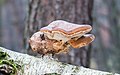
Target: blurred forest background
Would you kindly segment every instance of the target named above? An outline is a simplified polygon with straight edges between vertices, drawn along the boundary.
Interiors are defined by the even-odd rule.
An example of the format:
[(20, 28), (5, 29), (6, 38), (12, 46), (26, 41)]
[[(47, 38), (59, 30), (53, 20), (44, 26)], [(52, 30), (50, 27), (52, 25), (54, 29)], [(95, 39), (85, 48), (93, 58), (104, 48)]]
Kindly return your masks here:
[[(90, 4), (93, 4), (92, 15), (93, 22), (88, 24), (92, 24), (93, 28), (92, 33), (95, 34), (96, 38), (94, 42), (92, 44), (92, 49), (90, 61), (90, 68), (96, 69), (104, 71), (115, 72), (120, 73), (120, 0), (90, 0), (94, 2)], [(30, 6), (30, 1), (26, 0), (0, 0), (0, 46), (2, 46), (9, 49), (19, 51), (17, 52), (22, 52), (27, 53), (24, 49), (25, 47), (29, 47), (25, 45), (25, 38), (24, 40), (26, 34), (25, 33), (27, 23), (28, 13)], [(53, 20), (54, 20), (52, 16), (52, 19), (47, 21), (48, 22), (43, 22), (47, 20), (46, 16), (43, 16), (38, 18), (42, 18), (42, 21), (44, 25), (40, 26), (39, 27), (38, 29), (46, 25), (52, 21)], [(73, 6), (72, 1), (75, 1), (73, 0), (65, 0), (67, 5), (69, 5), (68, 8)], [(44, 1), (40, 3), (43, 7), (40, 8), (49, 8), (49, 6), (47, 7), (43, 6), (47, 3), (47, 0), (42, 0)], [(71, 19), (70, 20), (68, 19), (69, 22), (73, 22), (78, 23), (80, 22), (74, 21)], [(67, 8), (61, 12), (67, 11), (71, 11), (71, 9), (67, 10)], [(74, 15), (70, 16), (67, 18), (74, 18)], [(74, 62), (76, 65), (80, 65), (80, 63)], [(64, 61), (65, 58), (61, 58), (61, 61)], [(46, 10), (47, 11), (42, 11), (43, 13), (46, 12), (50, 12)], [(79, 58), (80, 57), (76, 57), (77, 61)], [(57, 19), (62, 19), (59, 17), (57, 17)], [(63, 19), (67, 17), (65, 16), (64, 16)], [(73, 55), (71, 50), (71, 55)], [(48, 15), (49, 16), (48, 14), (44, 14), (44, 15)], [(54, 0), (50, 0), (53, 1), (54, 4)], [(55, 1), (59, 1), (61, 0), (57, 0)], [(50, 9), (49, 9), (49, 10), (53, 11)], [(69, 14), (67, 13), (65, 13), (65, 14)], [(56, 15), (59, 16), (59, 14)], [(33, 4), (34, 6), (34, 1)], [(39, 0), (35, 0), (37, 1)], [(37, 3), (39, 3), (38, 1)], [(34, 7), (36, 7), (35, 5)], [(59, 10), (58, 12), (60, 12)], [(43, 2), (43, 5), (42, 4)], [(61, 7), (62, 9), (62, 6)], [(40, 13), (40, 10), (39, 11)], [(84, 16), (84, 13), (83, 14)]]

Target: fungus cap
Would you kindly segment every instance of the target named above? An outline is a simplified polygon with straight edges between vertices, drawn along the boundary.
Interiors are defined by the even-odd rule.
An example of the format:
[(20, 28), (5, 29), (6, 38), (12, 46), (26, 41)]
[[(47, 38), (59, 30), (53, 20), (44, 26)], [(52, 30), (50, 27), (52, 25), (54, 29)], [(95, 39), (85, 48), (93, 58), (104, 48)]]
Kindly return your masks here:
[(71, 39), (72, 38), (76, 37), (80, 37), (89, 32), (93, 29), (92, 28), (90, 25), (81, 25), (75, 24), (60, 20), (56, 20), (58, 21), (54, 21), (47, 26), (40, 29), (41, 32), (45, 33), (48, 37), (48, 38), (58, 40), (62, 40), (66, 42), (67, 41)]

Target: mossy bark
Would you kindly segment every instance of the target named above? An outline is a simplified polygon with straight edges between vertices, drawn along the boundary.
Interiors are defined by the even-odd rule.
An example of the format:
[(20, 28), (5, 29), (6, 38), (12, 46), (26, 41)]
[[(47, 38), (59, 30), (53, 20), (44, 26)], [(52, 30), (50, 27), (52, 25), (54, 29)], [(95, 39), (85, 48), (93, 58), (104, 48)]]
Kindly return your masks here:
[[(19, 61), (18, 64), (21, 64), (22, 62), (23, 67), (23, 71), (21, 75), (46, 75), (44, 74), (53, 75), (120, 75), (118, 74), (112, 73), (99, 71), (90, 69), (89, 68), (85, 68), (81, 66), (76, 66), (68, 64), (63, 63), (58, 61), (58, 60), (51, 57), (51, 55), (47, 55), (43, 57), (41, 55), (38, 59), (38, 57), (31, 56), (27, 54), (24, 54), (16, 52), (0, 47), (0, 48), (2, 51), (7, 53), (13, 60), (18, 61)], [(18, 75), (20, 75), (19, 73)]]

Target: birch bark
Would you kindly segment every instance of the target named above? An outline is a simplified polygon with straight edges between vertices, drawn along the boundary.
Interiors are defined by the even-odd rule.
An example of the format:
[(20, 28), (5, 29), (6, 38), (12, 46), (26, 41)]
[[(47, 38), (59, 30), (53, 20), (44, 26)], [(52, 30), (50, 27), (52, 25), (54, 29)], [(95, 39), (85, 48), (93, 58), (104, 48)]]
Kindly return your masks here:
[(23, 67), (23, 73), (18, 75), (44, 75), (49, 73), (49, 75), (53, 75), (54, 72), (54, 75), (120, 75), (118, 74), (113, 73), (98, 71), (99, 70), (94, 70), (87, 68), (85, 68), (81, 66), (76, 66), (60, 62), (56, 59), (53, 58), (49, 55), (47, 55), (43, 57), (40, 56), (39, 58), (37, 57), (31, 56), (27, 54), (24, 54), (16, 52), (6, 49), (2, 47), (0, 47), (0, 49), (4, 52), (5, 52), (10, 55), (10, 57), (16, 61), (20, 61), (17, 63), (20, 64), (22, 63)]

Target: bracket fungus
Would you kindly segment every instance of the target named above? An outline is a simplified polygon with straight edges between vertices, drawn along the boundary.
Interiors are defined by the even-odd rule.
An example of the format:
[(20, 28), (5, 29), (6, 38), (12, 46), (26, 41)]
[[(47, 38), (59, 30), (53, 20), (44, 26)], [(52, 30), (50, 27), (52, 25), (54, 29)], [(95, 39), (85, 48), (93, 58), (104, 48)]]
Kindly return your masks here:
[(89, 34), (85, 34), (91, 31), (92, 29), (93, 28), (89, 25), (81, 25), (70, 23), (62, 20), (59, 20), (51, 22), (48, 26), (41, 28), (40, 31), (37, 32), (33, 34), (29, 41), (30, 43), (30, 45), (33, 51), (36, 51), (42, 54), (53, 53), (51, 54), (62, 53), (68, 52), (70, 46), (72, 46), (74, 48), (78, 48), (83, 47), (87, 45), (93, 41), (95, 37), (93, 36), (95, 35)]

